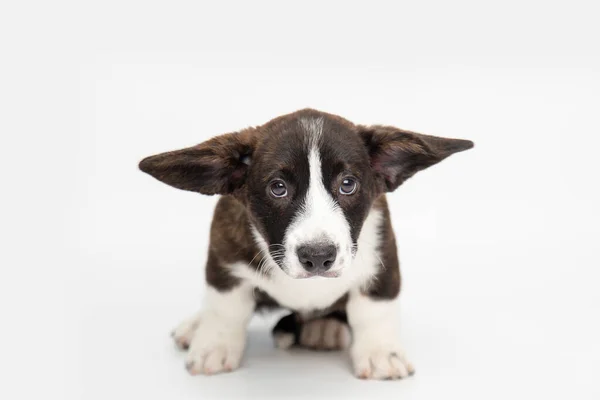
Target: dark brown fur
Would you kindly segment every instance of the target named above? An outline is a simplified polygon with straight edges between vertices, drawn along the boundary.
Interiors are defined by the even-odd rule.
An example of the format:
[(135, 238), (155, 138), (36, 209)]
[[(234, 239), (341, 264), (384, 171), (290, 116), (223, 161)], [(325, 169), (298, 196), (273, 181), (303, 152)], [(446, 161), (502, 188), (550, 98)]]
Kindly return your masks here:
[(380, 236), (380, 256), (382, 263), (380, 270), (371, 284), (365, 289), (365, 293), (375, 299), (391, 299), (396, 297), (399, 293), (401, 286), (401, 280), (400, 269), (394, 232), (391, 224), (390, 213), (385, 195), (381, 195), (375, 202), (374, 207), (381, 210), (383, 215)]

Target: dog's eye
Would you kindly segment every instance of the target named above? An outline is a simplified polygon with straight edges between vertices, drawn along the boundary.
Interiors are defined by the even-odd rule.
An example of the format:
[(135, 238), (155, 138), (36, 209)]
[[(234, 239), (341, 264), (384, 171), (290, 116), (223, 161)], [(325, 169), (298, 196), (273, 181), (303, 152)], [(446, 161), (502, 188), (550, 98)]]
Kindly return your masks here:
[(355, 179), (350, 177), (347, 177), (343, 179), (339, 189), (339, 192), (344, 195), (350, 195), (354, 193), (356, 191), (357, 187), (357, 183)]
[(270, 191), (273, 196), (278, 198), (287, 196), (287, 188), (285, 184), (282, 180), (276, 180), (271, 183), (270, 187)]

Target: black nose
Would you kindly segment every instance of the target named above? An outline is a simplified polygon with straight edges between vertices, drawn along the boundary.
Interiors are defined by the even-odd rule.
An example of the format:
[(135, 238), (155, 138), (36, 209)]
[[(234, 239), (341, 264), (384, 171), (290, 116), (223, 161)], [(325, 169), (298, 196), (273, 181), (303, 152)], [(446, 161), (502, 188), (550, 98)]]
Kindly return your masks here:
[(306, 271), (314, 273), (319, 272), (323, 272), (329, 270), (333, 264), (336, 258), (337, 251), (335, 246), (331, 244), (327, 244), (325, 245), (304, 245), (297, 248), (297, 255), (300, 262)]

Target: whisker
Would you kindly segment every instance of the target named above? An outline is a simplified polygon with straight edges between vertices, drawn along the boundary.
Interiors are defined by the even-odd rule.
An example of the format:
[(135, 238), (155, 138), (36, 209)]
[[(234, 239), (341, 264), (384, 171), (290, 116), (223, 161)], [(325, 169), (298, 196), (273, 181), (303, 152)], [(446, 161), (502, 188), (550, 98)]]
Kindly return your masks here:
[(264, 249), (260, 249), (258, 253), (250, 260), (249, 264), (252, 264), (253, 261), (266, 250)]

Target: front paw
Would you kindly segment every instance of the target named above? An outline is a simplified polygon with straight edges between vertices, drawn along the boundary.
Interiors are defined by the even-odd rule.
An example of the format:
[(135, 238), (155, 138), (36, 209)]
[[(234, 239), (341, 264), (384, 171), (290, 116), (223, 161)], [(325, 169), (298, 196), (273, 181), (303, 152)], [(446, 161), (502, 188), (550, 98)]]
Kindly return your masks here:
[(400, 379), (408, 377), (414, 373), (414, 368), (411, 363), (407, 361), (402, 350), (397, 346), (392, 346), (378, 345), (378, 343), (365, 343), (355, 342), (351, 349), (351, 356), (355, 375), (362, 379)]
[(200, 322), (200, 313), (197, 313), (182, 322), (171, 332), (171, 336), (173, 339), (177, 347), (182, 350), (187, 350), (191, 342), (195, 332)]
[(202, 318), (200, 323), (196, 329), (191, 342), (185, 366), (189, 373), (193, 375), (203, 374), (208, 375), (233, 371), (239, 367), (244, 351), (246, 339), (245, 327), (234, 327), (216, 318)]

